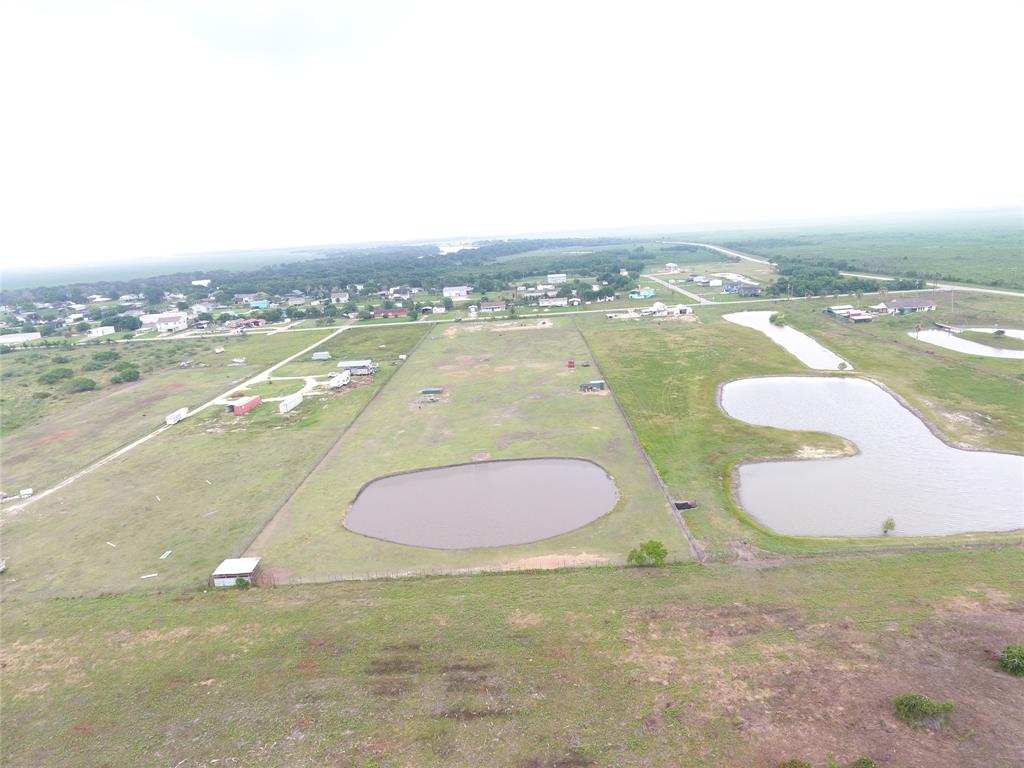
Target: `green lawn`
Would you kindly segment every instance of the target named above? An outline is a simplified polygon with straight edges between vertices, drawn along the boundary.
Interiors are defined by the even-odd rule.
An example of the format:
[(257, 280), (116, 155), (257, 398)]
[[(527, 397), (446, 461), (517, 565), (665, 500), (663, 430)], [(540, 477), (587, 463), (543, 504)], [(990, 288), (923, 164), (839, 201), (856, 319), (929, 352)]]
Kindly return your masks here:
[[(760, 428), (727, 418), (717, 405), (717, 387), (730, 379), (773, 374), (806, 374), (810, 371), (763, 335), (720, 320), (724, 309), (699, 308), (700, 323), (645, 323), (627, 326), (593, 318), (580, 325), (672, 495), (699, 501), (699, 508), (683, 513), (693, 531), (715, 557), (734, 557), (735, 543), (747, 540), (764, 549), (785, 552), (818, 552), (850, 547), (894, 546), (890, 539), (810, 539), (783, 537), (760, 528), (737, 507), (732, 488), (733, 467), (746, 458), (794, 457), (801, 449), (841, 449), (844, 442), (834, 436)], [(779, 307), (793, 326), (803, 330), (852, 363), (858, 374), (881, 381), (903, 396), (951, 440), (972, 446), (1021, 452), (1024, 432), (1024, 411), (1021, 407), (1024, 367), (1021, 362), (971, 357), (917, 343), (906, 334), (920, 318), (893, 318), (866, 324), (851, 324), (826, 317), (821, 311), (827, 300), (756, 305), (760, 309)], [(934, 320), (1005, 323), (1019, 307), (1017, 300), (966, 294), (956, 302), (956, 314), (934, 313)], [(900, 539), (901, 546), (969, 541), (976, 537), (951, 537), (938, 540)], [(1007, 539), (998, 535), (982, 537), (994, 540)]]
[[(296, 494), (254, 548), (275, 571), (289, 578), (322, 578), (346, 575), (459, 568), (537, 565), (566, 562), (621, 562), (632, 546), (651, 537), (666, 542), (673, 559), (688, 557), (686, 543), (611, 397), (579, 395), (577, 385), (599, 375), (594, 368), (567, 369), (565, 360), (588, 358), (583, 340), (567, 321), (556, 321), (553, 327), (517, 330), (525, 322), (437, 326), (331, 454)], [(380, 475), (420, 468), (470, 462), (484, 458), (523, 458), (542, 456), (572, 456), (592, 459), (611, 472), (622, 496), (614, 512), (578, 530), (536, 543), (510, 547), (443, 551), (391, 544), (348, 532), (342, 524), (345, 513), (361, 486)], [(417, 405), (418, 391), (427, 386), (444, 386), (447, 392), (441, 403)], [(524, 504), (533, 493), (555, 492), (559, 489), (524, 489)]]
[[(3, 556), (9, 560), (3, 587), (6, 596), (44, 596), (171, 588), (202, 584), (222, 558), (238, 556), (374, 394), (399, 368), (389, 366), (339, 392), (307, 398), (298, 409), (281, 416), (272, 402), (238, 418), (214, 407), (169, 429), (124, 456), (16, 513), (7, 511), (3, 525)], [(332, 343), (343, 352), (342, 338), (352, 337), (356, 348), (373, 340), (398, 345), (391, 330), (341, 333)], [(415, 340), (410, 336), (403, 339), (407, 353)], [(310, 334), (293, 334), (311, 344)], [(174, 550), (166, 560), (158, 559), (165, 550)], [(140, 577), (157, 572), (151, 580)]]
[[(5, 602), (2, 686), (4, 725), (0, 761), (9, 766), (355, 766), (640, 767), (773, 768), (795, 757), (824, 767), (830, 755), (844, 764), (866, 754), (883, 766), (1011, 766), (1024, 746), (1019, 725), (1024, 686), (997, 668), (992, 652), (1020, 639), (1024, 557), (1018, 549), (808, 562), (763, 571), (689, 565), (659, 570), (596, 569), (234, 590)], [(953, 725), (941, 734), (902, 725), (893, 717), (892, 699), (909, 690), (956, 702)]]

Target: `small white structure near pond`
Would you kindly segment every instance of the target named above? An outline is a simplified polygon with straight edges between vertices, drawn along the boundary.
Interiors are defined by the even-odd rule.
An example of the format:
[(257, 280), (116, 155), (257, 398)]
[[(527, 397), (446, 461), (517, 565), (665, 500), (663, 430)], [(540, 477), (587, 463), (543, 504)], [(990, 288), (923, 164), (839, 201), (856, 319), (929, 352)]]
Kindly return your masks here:
[(247, 583), (251, 583), (258, 573), (260, 558), (230, 558), (223, 561), (215, 570), (212, 575), (214, 587), (231, 586), (236, 586), (238, 579), (242, 579)]

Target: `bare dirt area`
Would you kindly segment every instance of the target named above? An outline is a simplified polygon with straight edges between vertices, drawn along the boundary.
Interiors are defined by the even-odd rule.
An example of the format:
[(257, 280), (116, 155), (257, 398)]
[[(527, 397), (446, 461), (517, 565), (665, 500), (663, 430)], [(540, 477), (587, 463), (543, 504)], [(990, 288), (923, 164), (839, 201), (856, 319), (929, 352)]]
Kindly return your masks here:
[[(828, 754), (845, 763), (865, 754), (883, 765), (929, 768), (936, 766), (1010, 767), (1024, 764), (1024, 729), (1020, 728), (1020, 712), (1024, 711), (1024, 684), (998, 669), (998, 650), (1024, 637), (1024, 604), (993, 601), (984, 604), (959, 602), (951, 604), (940, 619), (919, 625), (909, 632), (895, 623), (883, 625), (882, 631), (869, 631), (848, 620), (816, 624), (796, 609), (735, 604), (702, 608), (688, 606), (657, 611), (637, 611), (626, 630), (629, 647), (624, 662), (637, 665), (643, 680), (671, 686), (685, 679), (702, 687), (702, 704), (680, 707), (675, 717), (682, 720), (727, 718), (757, 757), (750, 765), (772, 767), (792, 758), (819, 764)], [(896, 719), (893, 702), (899, 694), (919, 692), (939, 701), (953, 700), (955, 709), (950, 725), (942, 731), (913, 728)], [(744, 647), (769, 643), (767, 651), (743, 662)], [(664, 727), (666, 713), (651, 713), (652, 727)]]

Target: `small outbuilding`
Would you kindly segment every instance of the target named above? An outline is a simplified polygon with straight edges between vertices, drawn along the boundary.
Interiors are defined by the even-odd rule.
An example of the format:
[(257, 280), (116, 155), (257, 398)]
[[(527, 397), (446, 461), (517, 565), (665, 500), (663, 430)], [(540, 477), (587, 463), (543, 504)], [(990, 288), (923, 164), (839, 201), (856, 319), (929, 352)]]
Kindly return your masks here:
[(318, 351), (313, 353), (312, 358), (313, 360), (318, 361), (330, 360), (332, 357), (331, 353), (327, 351)]
[(236, 586), (239, 579), (251, 584), (259, 572), (260, 558), (249, 557), (230, 558), (223, 561), (215, 570), (212, 575), (213, 585), (217, 587), (228, 586)]

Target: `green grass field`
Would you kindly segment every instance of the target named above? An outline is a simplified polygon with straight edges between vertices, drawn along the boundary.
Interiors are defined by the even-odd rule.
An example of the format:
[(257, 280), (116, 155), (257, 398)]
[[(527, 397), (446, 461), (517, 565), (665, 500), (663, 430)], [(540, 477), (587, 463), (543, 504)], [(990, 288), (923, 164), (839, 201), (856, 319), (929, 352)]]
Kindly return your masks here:
[[(717, 388), (730, 379), (762, 375), (810, 373), (807, 368), (759, 333), (722, 321), (722, 309), (703, 307), (698, 312), (700, 324), (676, 323), (620, 325), (593, 318), (580, 325), (665, 482), (676, 498), (696, 498), (700, 508), (683, 513), (695, 534), (716, 557), (734, 557), (735, 543), (747, 540), (764, 549), (782, 552), (816, 552), (895, 545), (888, 539), (825, 540), (783, 537), (757, 527), (735, 504), (731, 472), (738, 461), (755, 457), (793, 457), (803, 450), (840, 450), (844, 442), (833, 436), (755, 427), (727, 418), (717, 406)], [(1024, 366), (1018, 361), (973, 357), (915, 342), (906, 333), (922, 318), (902, 317), (855, 325), (826, 317), (821, 311), (827, 300), (755, 304), (756, 309), (779, 308), (790, 324), (806, 332), (852, 363), (858, 374), (881, 381), (903, 396), (950, 440), (972, 446), (1022, 452), (1024, 411), (1021, 407)], [(952, 313), (945, 307), (927, 317), (944, 322), (1007, 323), (1020, 305), (1013, 299), (962, 293)], [(952, 543), (978, 539), (966, 535), (930, 541)], [(901, 539), (898, 545), (915, 546), (927, 541)]]
[(1024, 339), (1003, 335), (986, 332), (968, 331), (964, 331), (959, 334), (960, 338), (981, 343), (996, 348), (1014, 350), (1024, 350)]
[[(5, 512), (2, 555), (9, 560), (2, 587), (5, 596), (45, 596), (175, 588), (203, 584), (221, 559), (237, 556), (287, 498), (375, 392), (399, 369), (391, 365), (339, 392), (309, 398), (289, 415), (278, 415), (275, 403), (266, 404), (245, 416), (236, 418), (217, 406), (179, 424), (113, 462), (18, 512)], [(394, 330), (372, 329), (346, 331), (331, 341), (335, 348), (344, 353), (344, 340), (351, 338), (355, 351), (375, 341), (408, 351), (426, 328), (417, 325), (418, 334), (394, 335)], [(174, 553), (163, 561), (158, 557), (169, 549)], [(310, 334), (294, 334), (311, 344)], [(150, 580), (140, 578), (151, 573), (160, 574)]]
[[(579, 395), (577, 385), (599, 375), (594, 368), (567, 369), (566, 360), (588, 358), (582, 337), (564, 320), (546, 328), (527, 321), (437, 327), (284, 509), (253, 548), (281, 578), (313, 578), (425, 570), (558, 564), (565, 562), (620, 562), (639, 541), (655, 537), (667, 543), (672, 559), (687, 557), (687, 545), (611, 397)], [(571, 455), (595, 460), (612, 474), (622, 496), (612, 513), (574, 532), (521, 546), (444, 551), (397, 545), (349, 533), (342, 525), (344, 514), (362, 485), (384, 474), (484, 459)], [(437, 404), (416, 404), (419, 390), (428, 386), (445, 386), (447, 395)], [(529, 503), (529, 493), (554, 492), (558, 489), (524, 489), (524, 503)]]
[[(58, 365), (52, 359), (62, 355), (73, 360), (66, 365), (78, 373), (97, 350), (116, 350), (120, 355), (119, 361), (135, 361), (143, 374), (138, 382), (104, 387), (96, 391), (49, 398), (32, 420), (3, 435), (3, 484), (7, 493), (26, 487), (40, 489), (56, 482), (160, 426), (167, 414), (183, 406), (196, 407), (328, 334), (324, 331), (266, 336), (255, 335), (204, 340), (139, 342), (61, 351), (32, 350), (4, 356), (0, 361), (4, 376), (1, 402), (5, 410), (17, 411), (33, 401), (31, 393), (38, 388), (37, 376)], [(191, 368), (178, 368), (179, 362), (193, 360)], [(243, 365), (232, 365), (232, 358), (246, 358)], [(216, 346), (226, 349), (222, 354), (214, 353)], [(85, 372), (100, 379), (101, 373)], [(104, 379), (114, 371), (104, 371)]]
[[(1024, 557), (1019, 549), (809, 562), (765, 570), (687, 565), (659, 570), (601, 568), (563, 571), (41, 601), (6, 601), (0, 686), (5, 708), (0, 760), (8, 766), (354, 766), (641, 767), (773, 768), (794, 757), (820, 766), (870, 755), (882, 766), (1010, 767), (1024, 748), (1019, 722), (1024, 686), (998, 669), (992, 650), (1020, 640), (1024, 602)], [(909, 690), (956, 702), (952, 726), (940, 734), (903, 725), (893, 716), (892, 699)]]
[(1003, 210), (927, 216), (895, 216), (885, 220), (848, 221), (797, 227), (688, 233), (685, 239), (727, 246), (772, 260), (783, 258), (802, 260), (826, 259), (840, 265), (840, 269), (924, 279), (938, 279), (1024, 289), (1024, 231), (1020, 211)]

